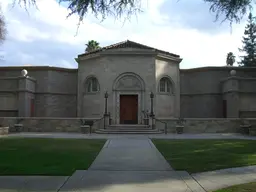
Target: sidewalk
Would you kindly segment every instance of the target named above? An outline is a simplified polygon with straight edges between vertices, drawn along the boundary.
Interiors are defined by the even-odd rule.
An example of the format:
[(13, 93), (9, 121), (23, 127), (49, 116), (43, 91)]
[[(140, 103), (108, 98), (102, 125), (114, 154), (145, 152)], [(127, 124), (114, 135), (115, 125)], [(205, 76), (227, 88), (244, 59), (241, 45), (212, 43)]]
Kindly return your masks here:
[(146, 138), (167, 139), (241, 139), (256, 140), (256, 136), (249, 136), (233, 133), (213, 133), (191, 134), (186, 134), (188, 133), (180, 134), (159, 134), (139, 135), (115, 134), (92, 134), (70, 133), (35, 133), (31, 132), (27, 133), (23, 132), (24, 133), (18, 133), (1, 136), (0, 137), (14, 137), (35, 138), (68, 138), (99, 139), (109, 139), (128, 138), (139, 139), (143, 138), (148, 139)]
[(96, 159), (87, 171), (77, 171), (60, 190), (61, 192), (68, 191), (81, 191), (85, 192), (89, 191), (108, 192), (118, 192), (122, 191), (137, 192), (145, 191), (149, 192), (152, 191), (165, 192), (169, 191), (178, 192), (192, 192), (177, 172), (173, 171), (172, 169), (160, 153), (153, 144), (150, 139), (146, 138), (136, 139), (123, 138), (121, 139), (109, 139)]
[(98, 156), (88, 170), (114, 171), (171, 171), (172, 169), (169, 165), (164, 158), (149, 139), (112, 139), (108, 140), (104, 147)]
[(211, 171), (202, 173), (192, 174), (192, 177), (207, 191), (211, 191), (235, 185), (237, 185), (252, 182), (256, 182), (256, 166), (247, 166), (249, 167), (244, 167), (234, 168), (224, 169), (215, 171)]

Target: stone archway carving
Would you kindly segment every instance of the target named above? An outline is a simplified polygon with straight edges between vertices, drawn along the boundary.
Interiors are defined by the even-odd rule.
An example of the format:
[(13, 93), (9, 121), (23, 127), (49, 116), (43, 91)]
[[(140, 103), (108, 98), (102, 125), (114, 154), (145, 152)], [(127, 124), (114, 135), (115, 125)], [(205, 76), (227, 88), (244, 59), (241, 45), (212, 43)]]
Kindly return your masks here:
[(142, 111), (144, 107), (144, 103), (145, 99), (144, 100), (145, 93), (144, 95), (145, 89), (145, 84), (142, 78), (138, 75), (134, 73), (123, 73), (116, 78), (113, 84), (114, 108), (115, 108), (114, 113), (114, 120), (116, 124), (119, 124), (120, 116), (120, 95), (138, 95), (138, 116), (139, 124), (142, 117), (141, 111)]
[(124, 73), (120, 75), (119, 75), (114, 82), (113, 86), (113, 90), (116, 91), (143, 91), (145, 88), (144, 82), (141, 77), (134, 73)]

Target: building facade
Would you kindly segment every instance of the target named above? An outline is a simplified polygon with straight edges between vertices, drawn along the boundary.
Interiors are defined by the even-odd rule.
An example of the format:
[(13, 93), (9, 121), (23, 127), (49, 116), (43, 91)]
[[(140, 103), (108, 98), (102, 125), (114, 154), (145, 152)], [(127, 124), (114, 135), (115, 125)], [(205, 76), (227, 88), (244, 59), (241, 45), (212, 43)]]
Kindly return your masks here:
[[(192, 69), (180, 69), (180, 64), (182, 60), (179, 55), (174, 54), (159, 50), (130, 41), (125, 41), (91, 52), (78, 55), (77, 59), (78, 69), (69, 69), (54, 67), (0, 67), (0, 116), (14, 116), (27, 117), (31, 116), (42, 117), (74, 117), (99, 118), (103, 116), (106, 108), (115, 124), (140, 124), (146, 111), (151, 111), (151, 102), (150, 93), (153, 93), (153, 110), (156, 118), (176, 118), (180, 117), (193, 118), (256, 117), (256, 68), (232, 67), (208, 67)], [(22, 76), (20, 72), (24, 69), (28, 70), (28, 75)], [(104, 99), (107, 91), (108, 97)]]

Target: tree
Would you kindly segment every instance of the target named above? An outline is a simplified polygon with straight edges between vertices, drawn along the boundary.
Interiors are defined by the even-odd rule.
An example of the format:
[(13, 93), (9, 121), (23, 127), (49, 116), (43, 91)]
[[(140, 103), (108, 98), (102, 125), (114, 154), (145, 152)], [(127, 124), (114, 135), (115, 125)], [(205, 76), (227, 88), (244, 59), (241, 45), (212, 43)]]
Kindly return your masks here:
[(233, 66), (233, 65), (235, 62), (235, 57), (233, 53), (231, 52), (230, 51), (227, 55), (226, 62), (227, 66)]
[(4, 39), (5, 40), (7, 32), (6, 27), (4, 16), (1, 10), (1, 5), (0, 7), (0, 43), (3, 43)]
[[(6, 38), (7, 31), (6, 29), (6, 25), (5, 21), (4, 16), (1, 10), (1, 4), (0, 7), (0, 44), (2, 44)], [(0, 61), (2, 61), (4, 56), (2, 55), (0, 55)]]
[(88, 52), (96, 50), (102, 48), (100, 47), (98, 42), (94, 40), (89, 40), (91, 41), (87, 41), (89, 42), (85, 45), (87, 46), (85, 50), (85, 52)]
[[(64, 3), (68, 4), (68, 9), (70, 10), (70, 14), (68, 16), (75, 14), (78, 14), (80, 23), (90, 10), (97, 18), (100, 15), (104, 20), (108, 15), (112, 15), (117, 18), (125, 15), (127, 19), (132, 15), (136, 14), (141, 11), (140, 6), (142, 0), (59, 0), (59, 3)], [(255, 6), (255, 0), (201, 0), (206, 3), (210, 4), (210, 11), (216, 14), (216, 20), (218, 20), (220, 16), (224, 16), (224, 20), (228, 20), (232, 23), (233, 22), (239, 22), (247, 12), (250, 8), (250, 11), (254, 4)], [(31, 4), (36, 5), (36, 0), (18, 0), (20, 3), (24, 3), (25, 7)], [(12, 1), (16, 2), (16, 0)], [(172, 1), (174, 0), (169, 0)]]
[(250, 67), (252, 66), (256, 66), (256, 29), (255, 16), (254, 18), (251, 12), (248, 17), (248, 23), (245, 27), (244, 36), (242, 40), (243, 45), (241, 49), (239, 49), (240, 52), (244, 52), (245, 55), (243, 56), (239, 56), (241, 57), (241, 61), (238, 63), (242, 66)]

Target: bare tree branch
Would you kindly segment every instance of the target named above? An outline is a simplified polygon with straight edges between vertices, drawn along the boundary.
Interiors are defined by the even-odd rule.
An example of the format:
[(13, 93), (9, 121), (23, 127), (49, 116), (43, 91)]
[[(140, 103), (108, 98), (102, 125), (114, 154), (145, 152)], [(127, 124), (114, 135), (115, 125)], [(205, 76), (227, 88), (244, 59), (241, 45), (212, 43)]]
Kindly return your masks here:
[(231, 25), (234, 22), (239, 23), (244, 16), (248, 14), (246, 13), (251, 10), (253, 8), (252, 4), (256, 4), (254, 0), (204, 0), (205, 2), (210, 4), (210, 11), (216, 14), (216, 20), (214, 21), (218, 21), (220, 17), (220, 16), (224, 16), (224, 20), (221, 21), (223, 22), (227, 20), (230, 21)]
[[(86, 17), (89, 12), (93, 13), (97, 19), (100, 15), (102, 21), (107, 17), (111, 15), (117, 18), (125, 17), (125, 19), (129, 18), (133, 15), (135, 15), (141, 11), (141, 0), (59, 0), (59, 3), (68, 3), (68, 8), (70, 11), (68, 17), (74, 14), (78, 14), (79, 18), (79, 23)], [(243, 17), (248, 11), (252, 9), (256, 2), (256, 0), (201, 0), (210, 4), (210, 12), (215, 13), (216, 17), (216, 22), (222, 16), (224, 16), (224, 20), (221, 22), (228, 20), (231, 24), (234, 22), (239, 23)], [(13, 0), (19, 2), (19, 4), (23, 3), (26, 7), (32, 5), (36, 5), (36, 0)]]

